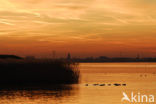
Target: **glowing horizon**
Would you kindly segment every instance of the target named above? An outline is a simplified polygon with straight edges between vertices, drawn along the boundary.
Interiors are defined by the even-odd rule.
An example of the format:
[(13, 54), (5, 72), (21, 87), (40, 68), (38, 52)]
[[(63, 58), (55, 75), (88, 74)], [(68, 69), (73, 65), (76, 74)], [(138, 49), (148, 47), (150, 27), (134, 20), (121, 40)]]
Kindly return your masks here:
[(60, 57), (66, 55), (69, 51), (74, 57), (100, 56), (102, 55), (112, 57), (119, 56), (122, 51), (124, 57), (135, 57), (138, 53), (145, 57), (156, 57), (156, 30), (156, 5), (156, 0), (125, 0), (127, 1), (119, 0), (66, 0), (0, 0), (0, 43), (1, 45), (0, 50), (0, 54), (7, 54), (30, 55), (50, 55), (54, 49)]

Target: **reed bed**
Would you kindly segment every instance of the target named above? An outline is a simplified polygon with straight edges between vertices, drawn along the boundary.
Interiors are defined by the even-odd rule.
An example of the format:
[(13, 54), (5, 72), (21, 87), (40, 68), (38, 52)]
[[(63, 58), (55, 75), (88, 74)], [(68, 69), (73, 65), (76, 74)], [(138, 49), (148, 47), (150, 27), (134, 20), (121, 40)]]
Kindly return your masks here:
[(78, 83), (79, 81), (80, 73), (78, 69), (78, 63), (75, 63), (70, 61), (52, 60), (41, 59), (29, 60), (23, 59), (21, 60), (1, 60), (0, 63), (0, 85), (4, 85), (7, 84), (16, 85), (35, 84), (71, 84)]

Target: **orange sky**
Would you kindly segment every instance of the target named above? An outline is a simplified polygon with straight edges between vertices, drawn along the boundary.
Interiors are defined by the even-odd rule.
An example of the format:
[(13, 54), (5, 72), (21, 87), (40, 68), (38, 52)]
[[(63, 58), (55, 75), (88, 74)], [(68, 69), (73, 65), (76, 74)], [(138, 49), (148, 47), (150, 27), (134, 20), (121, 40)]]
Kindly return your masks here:
[(115, 56), (134, 57), (139, 53), (143, 57), (156, 57), (156, 5), (156, 0), (0, 0), (0, 54), (15, 54), (24, 56), (29, 55), (41, 56), (43, 57), (52, 55), (52, 51), (55, 50), (58, 57), (64, 56), (69, 52), (75, 57), (94, 56), (98, 56), (103, 55), (113, 57)]

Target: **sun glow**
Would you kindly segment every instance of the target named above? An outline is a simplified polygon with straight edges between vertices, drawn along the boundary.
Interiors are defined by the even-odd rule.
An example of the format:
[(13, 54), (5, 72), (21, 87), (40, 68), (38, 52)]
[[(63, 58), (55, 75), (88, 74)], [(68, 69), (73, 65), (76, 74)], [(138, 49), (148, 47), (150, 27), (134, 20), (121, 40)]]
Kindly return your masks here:
[(127, 1), (119, 0), (67, 0), (0, 0), (0, 45), (1, 43), (0, 53), (7, 53), (25, 55), (31, 54), (34, 55), (38, 54), (39, 55), (50, 53), (52, 50), (56, 50), (60, 56), (69, 51), (76, 56), (94, 56), (101, 55), (114, 56), (118, 56), (121, 51), (127, 56), (136, 56), (137, 53), (141, 53), (145, 56), (150, 56), (154, 57), (156, 52), (156, 39), (155, 35), (156, 23), (156, 15), (155, 6), (156, 2), (153, 0), (125, 0)]

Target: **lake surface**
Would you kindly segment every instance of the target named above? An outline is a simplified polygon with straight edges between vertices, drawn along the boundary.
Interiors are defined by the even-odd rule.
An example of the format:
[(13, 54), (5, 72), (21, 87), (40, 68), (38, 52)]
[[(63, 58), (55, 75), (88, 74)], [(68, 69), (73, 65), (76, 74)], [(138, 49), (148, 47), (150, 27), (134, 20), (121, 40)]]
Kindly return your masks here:
[[(0, 90), (0, 104), (120, 104), (125, 102), (121, 102), (123, 95), (122, 93), (125, 92), (128, 96), (133, 92), (134, 94), (138, 94), (138, 93), (142, 94), (151, 95), (151, 94), (156, 96), (156, 63), (81, 63), (79, 67), (79, 68), (81, 72), (81, 79), (80, 84), (68, 85), (62, 88), (58, 89), (28, 89), (22, 90), (18, 89), (14, 90), (11, 89), (7, 90)], [(126, 84), (126, 86), (116, 86), (114, 85), (115, 83), (120, 84)], [(105, 84), (105, 86), (98, 86), (102, 85)], [(95, 84), (99, 84), (100, 85), (93, 85)]]

